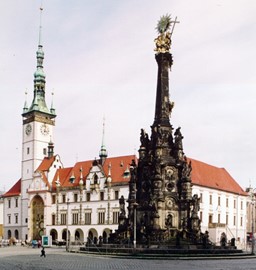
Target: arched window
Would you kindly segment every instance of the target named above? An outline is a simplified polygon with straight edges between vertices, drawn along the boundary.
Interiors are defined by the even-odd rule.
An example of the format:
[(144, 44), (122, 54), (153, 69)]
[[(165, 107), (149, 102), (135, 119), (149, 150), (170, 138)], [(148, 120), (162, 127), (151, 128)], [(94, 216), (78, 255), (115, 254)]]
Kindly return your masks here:
[(19, 233), (18, 230), (15, 230), (14, 235), (15, 233), (15, 237), (18, 241), (19, 237)]

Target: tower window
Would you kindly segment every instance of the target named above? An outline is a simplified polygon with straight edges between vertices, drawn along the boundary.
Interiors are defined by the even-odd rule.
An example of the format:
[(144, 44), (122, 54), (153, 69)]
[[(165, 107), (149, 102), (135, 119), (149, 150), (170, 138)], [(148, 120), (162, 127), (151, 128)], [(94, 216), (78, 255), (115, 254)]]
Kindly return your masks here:
[(28, 146), (27, 148), (27, 154), (31, 153), (30, 152), (30, 148)]
[(43, 150), (43, 155), (47, 155), (47, 149), (45, 147)]

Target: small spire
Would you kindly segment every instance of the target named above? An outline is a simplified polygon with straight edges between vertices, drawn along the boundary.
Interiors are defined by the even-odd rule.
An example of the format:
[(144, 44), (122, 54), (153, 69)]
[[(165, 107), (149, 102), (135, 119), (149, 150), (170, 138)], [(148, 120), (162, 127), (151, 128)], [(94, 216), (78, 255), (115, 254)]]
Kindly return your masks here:
[(108, 168), (108, 175), (105, 183), (107, 187), (109, 187), (112, 181), (111, 172), (111, 163), (109, 163)]
[(101, 165), (103, 165), (108, 155), (104, 142), (105, 132), (105, 116), (103, 119), (103, 130), (102, 141), (101, 148), (99, 154), (100, 159), (101, 163)]
[(57, 178), (56, 182), (55, 180), (56, 187), (60, 187), (60, 180), (59, 176), (59, 172), (58, 170)]
[(39, 45), (42, 45), (42, 42), (41, 44), (42, 40), (42, 14), (43, 10), (42, 3), (41, 1), (40, 14), (40, 18), (39, 33)]
[(54, 88), (52, 94), (51, 92), (52, 97), (51, 106), (50, 112), (53, 114), (55, 114), (55, 109), (53, 105), (53, 104), (54, 90)]
[(23, 109), (23, 113), (26, 113), (24, 112), (28, 111), (27, 98), (27, 89), (25, 92), (25, 101)]
[(79, 185), (82, 186), (84, 184), (83, 179), (83, 170), (81, 165), (80, 170), (80, 178)]

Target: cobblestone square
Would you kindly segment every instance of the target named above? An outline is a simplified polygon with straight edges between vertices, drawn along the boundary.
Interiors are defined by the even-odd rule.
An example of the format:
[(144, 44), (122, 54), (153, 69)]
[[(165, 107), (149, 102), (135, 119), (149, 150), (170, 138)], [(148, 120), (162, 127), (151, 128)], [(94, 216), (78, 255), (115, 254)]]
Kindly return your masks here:
[(34, 269), (39, 270), (68, 270), (72, 269), (77, 270), (83, 269), (88, 269), (92, 270), (97, 269), (113, 269), (120, 270), (124, 269), (135, 270), (161, 270), (200, 270), (209, 270), (213, 269), (222, 270), (252, 270), (256, 269), (256, 258), (246, 259), (231, 259), (227, 260), (223, 259), (189, 260), (156, 260), (113, 258), (101, 256), (92, 256), (76, 253), (67, 253), (64, 248), (50, 248), (46, 249), (46, 258), (40, 257), (40, 249), (23, 247), (6, 247), (4, 248), (0, 248), (0, 270), (14, 269), (25, 270), (30, 270)]

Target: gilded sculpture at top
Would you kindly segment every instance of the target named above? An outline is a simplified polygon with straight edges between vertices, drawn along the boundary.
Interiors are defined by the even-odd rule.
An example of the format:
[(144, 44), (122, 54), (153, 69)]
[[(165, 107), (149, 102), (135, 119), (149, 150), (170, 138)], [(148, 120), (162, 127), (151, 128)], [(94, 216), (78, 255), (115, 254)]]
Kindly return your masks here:
[[(176, 23), (180, 23), (177, 20), (177, 16), (174, 21), (171, 20), (171, 16), (167, 14), (167, 15), (162, 16), (158, 22), (157, 26), (156, 28), (159, 35), (154, 41), (155, 41), (156, 47), (154, 50), (158, 53), (169, 53), (171, 44), (171, 37)], [(171, 32), (169, 31), (171, 26), (172, 24), (172, 28)]]

